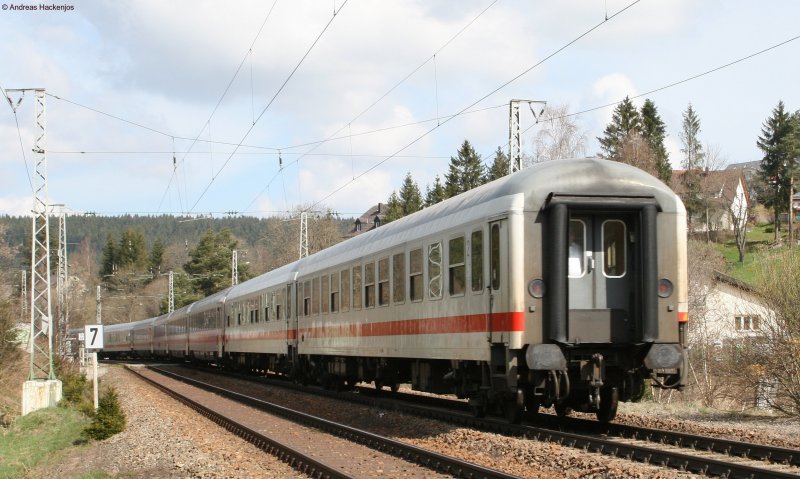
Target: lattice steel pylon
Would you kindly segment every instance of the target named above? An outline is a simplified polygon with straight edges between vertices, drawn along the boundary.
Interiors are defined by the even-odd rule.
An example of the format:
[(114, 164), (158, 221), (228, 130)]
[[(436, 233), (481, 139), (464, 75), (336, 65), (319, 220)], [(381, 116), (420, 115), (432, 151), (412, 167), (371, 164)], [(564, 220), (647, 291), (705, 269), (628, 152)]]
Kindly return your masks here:
[(67, 341), (69, 329), (68, 296), (68, 270), (67, 249), (66, 226), (66, 213), (63, 205), (60, 205), (60, 210), (57, 215), (58, 221), (58, 245), (57, 286), (56, 290), (57, 302), (57, 332), (56, 336), (59, 353), (61, 357), (65, 357), (67, 353)]
[(299, 256), (301, 259), (308, 256), (308, 212), (301, 212), (300, 217), (300, 241)]
[(170, 269), (168, 277), (168, 312), (174, 312), (174, 273)]
[[(509, 105), (509, 167), (508, 174), (511, 174), (521, 169), (521, 159), (522, 153), (521, 144), (520, 121), (520, 116), (519, 107), (520, 103), (526, 103), (528, 104), (535, 119), (542, 115), (546, 102), (542, 101), (512, 99)], [(542, 104), (542, 110), (537, 113), (533, 108), (533, 104)]]
[[(34, 89), (36, 110), (35, 115), (36, 130), (33, 149), (36, 159), (35, 172), (32, 180), (34, 188), (34, 202), (32, 226), (30, 296), (30, 380), (55, 379), (52, 350), (53, 342), (50, 276), (49, 221), (47, 178), (45, 89)], [(45, 347), (43, 337), (47, 338)]]

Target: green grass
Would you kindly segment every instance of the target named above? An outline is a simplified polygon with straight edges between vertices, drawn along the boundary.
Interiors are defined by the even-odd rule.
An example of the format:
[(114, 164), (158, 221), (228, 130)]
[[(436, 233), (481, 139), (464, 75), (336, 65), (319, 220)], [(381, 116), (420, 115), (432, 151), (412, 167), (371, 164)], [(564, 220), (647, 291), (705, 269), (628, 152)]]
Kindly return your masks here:
[(11, 478), (18, 477), (39, 463), (48, 459), (56, 452), (65, 449), (82, 442), (81, 435), (82, 430), (89, 422), (89, 418), (74, 410), (66, 408), (46, 408), (18, 418), (12, 426), (7, 429), (0, 429), (0, 478)]
[[(759, 270), (764, 262), (769, 260), (770, 256), (778, 250), (770, 247), (774, 239), (774, 235), (771, 224), (752, 227), (748, 230), (744, 262), (739, 262), (738, 250), (734, 239), (721, 243), (716, 244), (717, 248), (724, 257), (727, 268), (724, 272), (745, 283), (754, 284)], [(780, 235), (782, 239), (786, 238), (786, 232), (781, 230)]]

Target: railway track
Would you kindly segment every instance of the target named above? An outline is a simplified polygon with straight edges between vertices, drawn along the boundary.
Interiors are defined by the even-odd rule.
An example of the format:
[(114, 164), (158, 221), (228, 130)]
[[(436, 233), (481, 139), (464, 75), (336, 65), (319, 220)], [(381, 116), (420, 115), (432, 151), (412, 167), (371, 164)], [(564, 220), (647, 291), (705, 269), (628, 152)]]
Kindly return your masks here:
[[(427, 471), (417, 475), (409, 466), (400, 466), (404, 477), (452, 477), (498, 479), (512, 479), (516, 476), (443, 455), (361, 430), (330, 421), (197, 380), (155, 367), (147, 369), (193, 387), (256, 409), (342, 438), (351, 443), (356, 442), (377, 451), (423, 467)], [(207, 417), (260, 448), (277, 456), (312, 477), (333, 478), (378, 477), (374, 470), (361, 475), (343, 471), (341, 465), (319, 460), (326, 455), (315, 447), (315, 451), (311, 454), (276, 440), (260, 432), (242, 420), (231, 416), (198, 400), (192, 392), (184, 392), (144, 372), (128, 367), (131, 371)], [(334, 453), (352, 463), (352, 448), (347, 446), (347, 454)], [(376, 463), (385, 464), (390, 461), (375, 459)]]
[[(615, 424), (603, 429), (597, 422), (574, 418), (559, 419), (552, 415), (538, 414), (533, 420), (537, 425), (513, 425), (498, 419), (472, 417), (464, 402), (426, 396), (399, 394), (387, 399), (386, 394), (375, 394), (372, 388), (363, 388), (360, 394), (344, 394), (299, 386), (280, 380), (267, 380), (269, 383), (370, 406), (407, 413), (492, 432), (550, 442), (638, 462), (711, 476), (731, 478), (800, 478), (800, 450), (796, 450), (670, 431)], [(402, 400), (394, 397), (402, 395)]]

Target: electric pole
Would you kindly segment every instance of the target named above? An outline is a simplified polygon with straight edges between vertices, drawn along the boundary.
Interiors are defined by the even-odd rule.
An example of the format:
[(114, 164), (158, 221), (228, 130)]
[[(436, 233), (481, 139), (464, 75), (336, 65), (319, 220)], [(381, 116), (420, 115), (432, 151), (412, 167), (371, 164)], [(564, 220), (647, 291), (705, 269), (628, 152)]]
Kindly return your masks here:
[(172, 270), (170, 269), (168, 279), (168, 312), (174, 312), (174, 275)]
[[(43, 88), (6, 89), (6, 95), (10, 92), (22, 93), (23, 98), (26, 91), (33, 91), (35, 96), (35, 127), (33, 151), (36, 159), (32, 182), (34, 197), (31, 244), (30, 332), (29, 341), (29, 378), (23, 386), (22, 414), (24, 415), (41, 408), (53, 406), (61, 399), (62, 391), (61, 382), (56, 380), (53, 361), (53, 320), (51, 306), (49, 232), (49, 222), (47, 176), (45, 91)], [(15, 104), (7, 97), (8, 101), (15, 113), (22, 99)]]
[(300, 219), (300, 246), (299, 255), (300, 259), (308, 256), (308, 212), (301, 212)]
[(101, 301), (101, 287), (99, 284), (96, 289), (96, 324), (102, 324), (102, 316), (101, 312), (102, 308)]
[(231, 279), (231, 285), (233, 286), (238, 284), (238, 257), (237, 250), (233, 249), (232, 252), (232, 256)]
[[(519, 107), (520, 103), (527, 103), (534, 117), (538, 121), (538, 117), (543, 114), (546, 103), (545, 101), (511, 99), (509, 106), (509, 169), (508, 174), (511, 174), (521, 169), (521, 145), (520, 122), (520, 116)], [(534, 109), (533, 104), (541, 104), (541, 110), (537, 113)]]
[(69, 330), (68, 297), (68, 271), (67, 250), (66, 227), (66, 215), (64, 205), (53, 205), (61, 208), (57, 215), (59, 228), (58, 237), (58, 247), (57, 286), (56, 290), (58, 314), (58, 325), (56, 337), (58, 342), (58, 351), (61, 356), (65, 358), (66, 350), (66, 340)]

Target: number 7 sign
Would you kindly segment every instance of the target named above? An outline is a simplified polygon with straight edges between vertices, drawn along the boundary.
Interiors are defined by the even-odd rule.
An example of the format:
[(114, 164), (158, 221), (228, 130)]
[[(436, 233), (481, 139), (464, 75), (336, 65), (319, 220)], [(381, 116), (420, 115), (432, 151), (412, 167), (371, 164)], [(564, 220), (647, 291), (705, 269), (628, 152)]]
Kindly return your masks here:
[(102, 349), (104, 345), (103, 344), (103, 325), (85, 325), (85, 349)]

